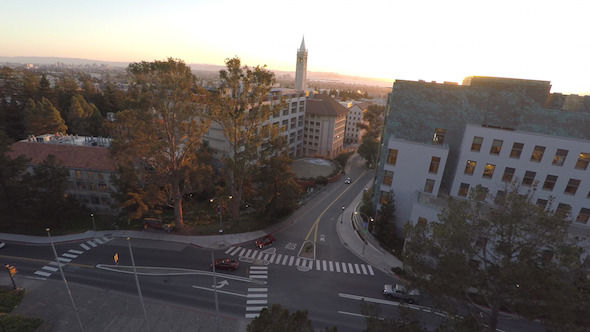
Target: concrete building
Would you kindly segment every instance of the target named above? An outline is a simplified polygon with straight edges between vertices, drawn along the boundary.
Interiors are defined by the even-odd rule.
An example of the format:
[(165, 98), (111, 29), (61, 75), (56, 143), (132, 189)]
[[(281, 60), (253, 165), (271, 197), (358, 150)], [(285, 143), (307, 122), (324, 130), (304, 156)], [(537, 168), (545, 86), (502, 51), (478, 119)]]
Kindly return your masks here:
[(358, 124), (363, 123), (363, 116), (364, 112), (368, 110), (369, 103), (365, 102), (357, 102), (348, 107), (349, 113), (347, 114), (346, 125), (344, 140), (344, 144), (359, 144), (365, 132), (364, 129), (359, 128)]
[(306, 80), (307, 62), (308, 52), (305, 47), (304, 36), (300, 47), (297, 51), (296, 66), (295, 89), (299, 91), (303, 91), (306, 90)]
[(335, 157), (343, 151), (344, 136), (346, 121), (346, 117), (348, 113), (348, 109), (329, 96), (324, 94), (320, 94), (311, 96), (307, 99), (303, 140), (303, 155), (310, 157), (315, 156), (330, 159)]
[(98, 213), (113, 214), (119, 211), (111, 206), (114, 201), (110, 194), (116, 190), (112, 183), (112, 176), (115, 172), (116, 168), (114, 160), (110, 158), (108, 148), (111, 139), (96, 137), (80, 137), (72, 135), (52, 135), (48, 134), (30, 138), (13, 144), (8, 155), (14, 158), (21, 155), (31, 160), (27, 163), (27, 171), (33, 173), (35, 167), (47, 159), (48, 155), (53, 155), (60, 166), (66, 169), (69, 173), (67, 180), (68, 187), (66, 194), (75, 198), (87, 206), (94, 212)]
[(502, 195), (508, 182), (515, 181), (522, 185), (525, 191), (527, 186), (538, 185), (534, 198), (535, 202), (551, 210), (562, 209), (570, 211), (569, 218), (575, 233), (590, 233), (590, 168), (590, 111), (580, 107), (571, 111), (571, 103), (551, 103), (550, 82), (486, 77), (469, 77), (460, 85), (405, 81), (396, 81), (388, 101), (385, 124), (375, 175), (374, 207), (378, 210), (383, 201), (394, 194), (397, 226), (400, 232), (406, 222), (414, 223), (429, 220), (437, 220), (437, 214), (445, 204), (448, 196), (460, 198), (466, 197), (469, 190), (478, 184), (487, 188), (492, 196)]
[[(305, 92), (292, 89), (277, 88), (273, 88), (269, 96), (269, 100), (275, 98), (286, 98), (286, 107), (282, 109), (264, 123), (264, 125), (271, 125), (280, 129), (280, 133), (287, 139), (289, 146), (289, 153), (292, 158), (302, 157), (303, 147), (304, 123), (306, 108), (306, 96)], [(230, 144), (224, 135), (221, 124), (212, 121), (211, 126), (203, 138), (216, 152), (217, 157), (223, 154), (228, 154), (231, 148)]]

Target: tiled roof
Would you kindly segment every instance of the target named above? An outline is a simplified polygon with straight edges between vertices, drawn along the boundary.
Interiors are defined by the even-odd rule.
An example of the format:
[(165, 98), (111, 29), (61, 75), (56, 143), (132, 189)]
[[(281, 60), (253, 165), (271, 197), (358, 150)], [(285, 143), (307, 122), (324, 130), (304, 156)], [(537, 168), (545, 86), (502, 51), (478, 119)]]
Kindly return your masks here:
[(348, 109), (329, 96), (325, 94), (317, 94), (319, 95), (314, 95), (314, 97), (307, 100), (306, 105), (306, 113), (323, 116), (336, 116), (350, 112)]
[(44, 161), (48, 155), (54, 155), (58, 164), (67, 169), (78, 169), (104, 171), (115, 171), (115, 162), (109, 155), (109, 149), (102, 147), (97, 147), (81, 146), (62, 144), (52, 144), (32, 142), (16, 142), (11, 146), (11, 150), (7, 154), (10, 158), (15, 158), (18, 156), (23, 155), (31, 161), (27, 163), (33, 165), (37, 165)]

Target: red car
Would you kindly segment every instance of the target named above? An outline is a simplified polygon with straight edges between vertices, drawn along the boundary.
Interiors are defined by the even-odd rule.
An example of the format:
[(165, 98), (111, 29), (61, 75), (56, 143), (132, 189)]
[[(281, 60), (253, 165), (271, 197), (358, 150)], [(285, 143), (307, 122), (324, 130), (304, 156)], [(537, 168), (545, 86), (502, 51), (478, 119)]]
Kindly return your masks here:
[(260, 240), (256, 241), (256, 246), (261, 249), (266, 246), (270, 245), (275, 242), (275, 237), (270, 234), (268, 234), (263, 237)]
[[(228, 258), (224, 258), (222, 259), (217, 259), (213, 262), (215, 262), (215, 269), (218, 270), (222, 269), (227, 270), (229, 270), (236, 271), (240, 263), (236, 261)], [(211, 270), (213, 268), (212, 264), (211, 266)]]

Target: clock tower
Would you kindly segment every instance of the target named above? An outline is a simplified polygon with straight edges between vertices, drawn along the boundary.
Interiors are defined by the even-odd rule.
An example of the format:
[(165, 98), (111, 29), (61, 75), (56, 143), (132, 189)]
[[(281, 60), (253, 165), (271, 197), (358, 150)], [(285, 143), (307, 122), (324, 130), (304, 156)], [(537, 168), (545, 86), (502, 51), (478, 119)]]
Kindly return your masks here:
[(301, 45), (297, 52), (296, 74), (295, 81), (295, 89), (302, 91), (306, 89), (306, 82), (307, 60), (307, 55), (308, 57), (307, 49), (305, 49), (304, 37), (303, 37)]

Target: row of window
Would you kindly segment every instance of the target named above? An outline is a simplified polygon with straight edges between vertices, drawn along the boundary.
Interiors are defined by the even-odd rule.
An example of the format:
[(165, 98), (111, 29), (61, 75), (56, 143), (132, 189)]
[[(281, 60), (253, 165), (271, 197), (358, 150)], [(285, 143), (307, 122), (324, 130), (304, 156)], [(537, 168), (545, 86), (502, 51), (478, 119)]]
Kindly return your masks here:
[[(432, 156), (431, 161), (429, 167), (429, 173), (433, 174), (437, 174), (440, 164), (441, 157)], [(395, 167), (397, 160), (398, 150), (394, 149), (388, 149), (388, 156), (386, 162), (387, 164), (394, 165)]]
[[(584, 152), (580, 152), (578, 155), (578, 160), (575, 166), (576, 169), (586, 170), (590, 162), (590, 153)], [(568, 150), (562, 149), (557, 149), (552, 161), (552, 165), (561, 166), (563, 165), (569, 152)], [(545, 153), (546, 147), (538, 145), (536, 145), (530, 157), (530, 160), (536, 162), (541, 162), (542, 159)], [(519, 159), (524, 147), (524, 143), (514, 142), (509, 155), (510, 158)], [(499, 155), (503, 145), (503, 140), (494, 139), (489, 152), (492, 155)], [(475, 136), (471, 146), (471, 151), (476, 152), (480, 152), (483, 141), (483, 137)]]
[[(586, 224), (590, 219), (590, 209), (582, 207), (575, 221), (579, 223)], [(467, 197), (469, 191), (470, 185), (467, 183), (461, 183), (457, 195), (460, 197)], [(561, 213), (569, 213), (571, 210), (571, 205), (563, 203), (559, 203), (556, 209), (556, 212)], [(548, 208), (549, 201), (546, 199), (539, 198), (536, 202), (537, 205), (544, 209)], [(506, 193), (499, 189), (495, 197), (495, 201), (499, 202), (505, 197)], [(572, 189), (573, 187), (569, 189), (575, 191), (576, 187)], [(590, 191), (587, 197), (590, 198)], [(568, 187), (570, 186), (568, 183)]]
[[(564, 192), (566, 194), (575, 195), (580, 184), (581, 180), (570, 178)], [(548, 174), (546, 177), (542, 189), (552, 191), (559, 176)], [(534, 184), (536, 172), (530, 171), (526, 171), (522, 181), (522, 185), (530, 186)], [(512, 182), (515, 174), (515, 168), (510, 167), (506, 167), (502, 176), (502, 182)], [(486, 163), (482, 176), (484, 178), (492, 178), (496, 167), (494, 164)], [(475, 161), (468, 160), (465, 167), (464, 174), (472, 176), (477, 162)]]
[(82, 179), (101, 180), (107, 180), (109, 175), (102, 172), (92, 171), (84, 171), (79, 170), (75, 171), (70, 171), (72, 177), (74, 177), (78, 179)]

